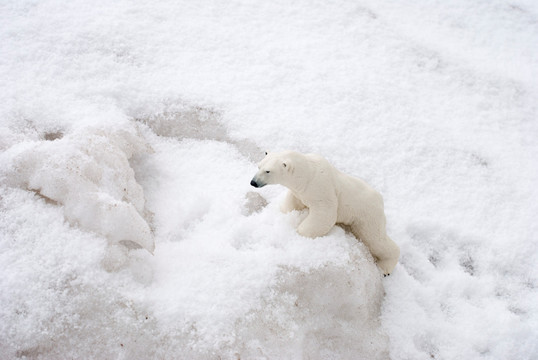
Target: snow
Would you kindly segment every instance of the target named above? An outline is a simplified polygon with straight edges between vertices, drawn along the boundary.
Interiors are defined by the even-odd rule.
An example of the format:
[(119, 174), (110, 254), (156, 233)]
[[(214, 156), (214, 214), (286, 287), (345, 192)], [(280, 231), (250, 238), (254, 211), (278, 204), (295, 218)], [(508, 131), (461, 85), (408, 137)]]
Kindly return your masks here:
[[(284, 359), (535, 359), (538, 355), (538, 279), (533, 271), (537, 262), (538, 166), (538, 8), (533, 1), (343, 1), (325, 2), (105, 1), (5, 0), (0, 3), (0, 266), (0, 357), (39, 359), (75, 358)], [(277, 186), (254, 189), (248, 185), (264, 150), (292, 149), (322, 154), (343, 171), (363, 178), (384, 195), (389, 234), (401, 248), (401, 260), (392, 276), (383, 279), (366, 248), (337, 226), (327, 236), (313, 240), (303, 238), (294, 232), (305, 213), (282, 214), (277, 210), (285, 189)]]
[(91, 128), (83, 128), (58, 140), (59, 134), (55, 135), (53, 141), (43, 141), (11, 147), (4, 155), (5, 160), (11, 157), (11, 162), (5, 165), (5, 169), (13, 169), (5, 175), (13, 185), (33, 191), (45, 199), (64, 206), (66, 219), (86, 229), (102, 234), (115, 243), (129, 240), (153, 253), (154, 241), (149, 226), (143, 218), (144, 208), (144, 201), (143, 189), (136, 181), (128, 160), (136, 153), (151, 150), (134, 131), (118, 130), (105, 131)]

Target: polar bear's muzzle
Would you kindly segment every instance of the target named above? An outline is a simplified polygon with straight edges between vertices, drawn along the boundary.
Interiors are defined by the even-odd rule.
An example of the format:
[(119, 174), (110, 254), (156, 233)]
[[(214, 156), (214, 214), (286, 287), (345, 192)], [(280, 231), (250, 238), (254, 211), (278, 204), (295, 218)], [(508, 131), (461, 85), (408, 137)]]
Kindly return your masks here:
[(250, 185), (256, 188), (260, 188), (266, 185), (267, 184), (256, 179), (256, 177), (255, 177), (251, 180)]

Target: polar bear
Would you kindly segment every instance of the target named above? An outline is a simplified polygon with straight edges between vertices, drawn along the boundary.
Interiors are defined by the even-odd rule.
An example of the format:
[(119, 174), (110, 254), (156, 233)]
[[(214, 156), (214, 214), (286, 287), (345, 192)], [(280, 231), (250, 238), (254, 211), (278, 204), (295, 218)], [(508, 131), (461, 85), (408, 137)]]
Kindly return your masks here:
[(295, 210), (302, 210), (308, 207), (308, 215), (297, 228), (298, 234), (313, 238), (326, 235), (335, 224), (343, 224), (349, 226), (351, 232), (367, 246), (372, 254), (377, 259), (377, 263), (385, 276), (390, 274), (396, 265), (400, 254), (399, 247), (386, 235), (386, 221), (382, 196), (363, 180), (344, 174), (331, 165), (327, 160), (317, 154), (303, 154), (293, 151), (282, 151), (284, 152), (267, 153), (265, 157), (258, 165), (259, 170), (249, 184), (257, 188), (270, 184), (281, 184), (289, 189), (285, 199), (281, 206), (281, 211), (286, 213)]

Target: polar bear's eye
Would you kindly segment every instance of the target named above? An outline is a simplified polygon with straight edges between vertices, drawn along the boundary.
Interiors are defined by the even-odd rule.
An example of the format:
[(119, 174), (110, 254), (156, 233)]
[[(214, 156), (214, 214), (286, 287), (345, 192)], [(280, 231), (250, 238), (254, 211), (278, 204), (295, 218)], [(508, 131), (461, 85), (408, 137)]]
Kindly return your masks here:
[(270, 171), (266, 171), (266, 173), (270, 173)]

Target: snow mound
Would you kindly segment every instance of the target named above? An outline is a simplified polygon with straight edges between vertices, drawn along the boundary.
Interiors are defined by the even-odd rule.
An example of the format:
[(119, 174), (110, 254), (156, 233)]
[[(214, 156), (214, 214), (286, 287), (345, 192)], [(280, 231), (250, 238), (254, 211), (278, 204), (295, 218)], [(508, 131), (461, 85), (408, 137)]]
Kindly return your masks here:
[(295, 267), (282, 267), (276, 277), (276, 285), (263, 296), (261, 308), (247, 314), (239, 329), (243, 347), (241, 352), (242, 358), (253, 359), (257, 358), (280, 359), (384, 359), (388, 358), (388, 338), (381, 329), (379, 320), (380, 308), (384, 293), (378, 272), (366, 248), (355, 243), (355, 239), (350, 236), (349, 241), (350, 259), (342, 264), (332, 264), (328, 263), (323, 266), (306, 270)]
[(193, 236), (197, 239), (166, 243), (156, 249), (155, 257), (151, 259), (155, 272), (154, 281), (144, 293), (145, 305), (160, 326), (158, 330), (164, 334), (175, 334), (162, 352), (190, 359), (299, 359), (303, 358), (322, 359), (386, 359), (388, 355), (388, 338), (383, 331), (379, 320), (384, 292), (379, 272), (367, 249), (351, 235), (338, 228), (316, 243), (294, 235), (289, 223), (278, 224), (269, 220), (277, 209), (273, 207), (257, 215), (245, 217), (241, 224), (228, 233), (223, 229), (218, 229), (222, 237), (208, 241), (202, 237), (208, 230), (199, 229)]
[(8, 184), (34, 191), (39, 195), (50, 201), (63, 205), (65, 217), (72, 223), (105, 236), (113, 243), (125, 241), (134, 243), (150, 252), (154, 251), (154, 240), (149, 226), (145, 219), (144, 206), (145, 201), (142, 187), (136, 182), (133, 169), (129, 166), (129, 159), (134, 155), (151, 149), (139, 135), (134, 127), (108, 128), (99, 128), (85, 127), (63, 137), (49, 136), (50, 141), (25, 142), (9, 149), (7, 171), (3, 176)]

